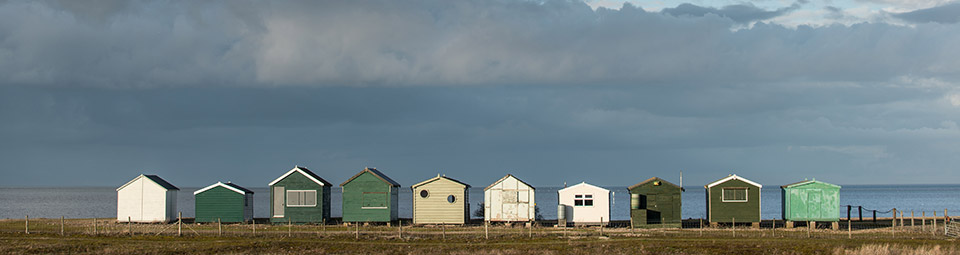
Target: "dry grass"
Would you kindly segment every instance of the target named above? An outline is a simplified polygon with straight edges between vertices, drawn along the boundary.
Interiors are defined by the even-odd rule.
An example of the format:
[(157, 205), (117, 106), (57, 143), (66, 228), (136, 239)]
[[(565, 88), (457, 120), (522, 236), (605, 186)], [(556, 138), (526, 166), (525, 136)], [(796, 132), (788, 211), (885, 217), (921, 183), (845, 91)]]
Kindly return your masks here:
[(834, 253), (837, 254), (862, 255), (933, 255), (956, 254), (960, 253), (960, 251), (955, 247), (943, 247), (940, 245), (932, 245), (910, 246), (895, 244), (866, 244), (859, 247), (851, 249), (837, 248)]

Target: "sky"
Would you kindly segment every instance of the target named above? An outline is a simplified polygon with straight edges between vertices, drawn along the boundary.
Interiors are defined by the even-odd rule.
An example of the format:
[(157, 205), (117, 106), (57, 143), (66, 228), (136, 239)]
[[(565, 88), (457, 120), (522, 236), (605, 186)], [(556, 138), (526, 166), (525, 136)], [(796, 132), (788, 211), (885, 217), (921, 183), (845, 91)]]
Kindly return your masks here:
[(684, 185), (697, 187), (734, 173), (771, 187), (809, 178), (840, 184), (960, 184), (960, 2), (936, 0), (576, 1), (476, 0), (432, 1), (126, 1), (30, 1), (0, 0), (0, 187), (119, 186), (140, 174), (156, 174), (181, 187), (201, 187), (223, 180), (249, 187), (263, 187), (296, 165), (305, 166), (336, 185), (366, 167), (376, 167), (406, 187), (441, 173), (481, 188), (510, 173), (537, 187), (584, 182), (606, 186), (628, 186), (656, 175), (677, 183), (682, 170)]

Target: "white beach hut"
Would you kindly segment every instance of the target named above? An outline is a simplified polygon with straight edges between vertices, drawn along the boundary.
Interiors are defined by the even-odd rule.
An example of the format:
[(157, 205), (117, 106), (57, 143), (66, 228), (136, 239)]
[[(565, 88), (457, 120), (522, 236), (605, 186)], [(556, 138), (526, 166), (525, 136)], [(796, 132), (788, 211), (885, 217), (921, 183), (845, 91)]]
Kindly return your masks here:
[(512, 175), (508, 174), (484, 189), (484, 221), (503, 221), (510, 222), (533, 221), (536, 216), (535, 191), (533, 187)]
[(117, 218), (118, 222), (170, 222), (176, 220), (177, 216), (177, 193), (179, 189), (156, 175), (144, 175), (142, 174), (117, 189)]
[(588, 184), (584, 182), (579, 184), (564, 188), (558, 191), (560, 205), (564, 206), (564, 216), (567, 223), (573, 223), (577, 225), (606, 225), (610, 219), (610, 191), (603, 188)]

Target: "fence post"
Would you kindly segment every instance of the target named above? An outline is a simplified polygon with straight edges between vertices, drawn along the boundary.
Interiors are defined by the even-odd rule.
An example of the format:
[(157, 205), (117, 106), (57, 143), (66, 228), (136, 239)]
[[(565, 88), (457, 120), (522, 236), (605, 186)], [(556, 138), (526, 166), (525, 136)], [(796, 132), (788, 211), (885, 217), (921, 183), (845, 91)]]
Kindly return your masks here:
[(178, 229), (178, 236), (182, 236), (182, 212), (178, 212), (178, 223), (177, 221)]
[(218, 236), (222, 236), (222, 229), (221, 218), (218, 218), (218, 222), (217, 220), (218, 226)]
[(94, 234), (95, 236), (98, 235), (98, 231), (97, 224), (98, 223), (96, 218), (93, 219), (94, 223)]
[(603, 221), (603, 217), (600, 217), (600, 236), (603, 236), (603, 230), (604, 226)]
[(852, 239), (852, 222), (848, 217), (848, 239)]
[(904, 216), (903, 211), (899, 211), (900, 215), (900, 224), (901, 230), (904, 226)]
[(26, 215), (25, 218), (25, 234), (29, 234), (29, 215)]
[(64, 236), (64, 216), (61, 216), (60, 223), (60, 235), (63, 236)]
[(252, 223), (252, 232), (255, 237), (256, 234), (256, 222), (255, 218), (253, 218)]
[(703, 235), (703, 219), (701, 218), (698, 220), (699, 224), (699, 233), (702, 238)]
[(811, 226), (817, 224), (813, 221), (808, 221), (807, 224), (807, 228), (808, 238), (811, 238), (811, 228), (815, 226)]
[(443, 223), (441, 224), (442, 232), (442, 237), (445, 241), (446, 238), (445, 231), (445, 223)]
[(933, 211), (933, 230), (934, 234), (936, 234), (937, 226), (937, 212), (935, 211)]
[(921, 222), (922, 223), (921, 227), (921, 231), (925, 231), (925, 226), (926, 220), (925, 211), (922, 211)]
[(914, 223), (915, 217), (914, 212), (915, 211), (911, 210), (911, 215), (910, 213), (911, 217), (911, 225), (909, 226), (914, 227), (915, 225), (915, 221)]
[(132, 220), (130, 216), (128, 216), (128, 220), (127, 224), (128, 228), (128, 232), (129, 232), (131, 236), (133, 236), (132, 227)]
[(402, 236), (402, 220), (398, 220), (398, 235), (400, 239), (404, 238)]
[(774, 219), (770, 222), (772, 222), (772, 229), (771, 233), (772, 231), (772, 236), (775, 237), (776, 237), (776, 231), (775, 233), (776, 225), (776, 219)]
[(873, 210), (873, 222), (876, 223), (876, 210)]
[(532, 232), (533, 226), (532, 222), (528, 222), (529, 226), (528, 224), (528, 238), (532, 238)]
[(288, 237), (292, 237), (292, 219), (288, 218)]
[(893, 208), (892, 211), (892, 228), (895, 230), (897, 226), (897, 212), (896, 208)]
[(488, 232), (489, 225), (489, 221), (485, 221), (484, 224), (485, 222), (484, 228), (485, 226), (485, 239), (489, 239), (489, 230)]
[(633, 234), (634, 230), (634, 221), (632, 216), (630, 219), (630, 233)]
[(355, 239), (359, 239), (359, 225), (360, 225), (358, 221), (355, 225), (356, 225), (355, 230)]
[(736, 224), (735, 217), (733, 217), (732, 220), (732, 230), (733, 236), (735, 239), (736, 235), (736, 227), (735, 222)]

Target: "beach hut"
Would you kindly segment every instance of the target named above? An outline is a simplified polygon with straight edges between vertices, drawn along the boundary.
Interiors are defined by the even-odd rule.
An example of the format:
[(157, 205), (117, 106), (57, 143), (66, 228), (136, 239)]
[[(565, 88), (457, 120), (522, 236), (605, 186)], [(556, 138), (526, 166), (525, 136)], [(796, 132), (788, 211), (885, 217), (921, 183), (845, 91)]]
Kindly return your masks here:
[(583, 182), (579, 184), (564, 188), (558, 191), (559, 205), (564, 206), (564, 220), (568, 223), (572, 223), (576, 225), (606, 225), (610, 219), (610, 191), (606, 189), (592, 185)]
[(658, 177), (654, 177), (631, 186), (627, 188), (631, 197), (630, 204), (630, 211), (631, 223), (635, 227), (681, 227), (681, 199), (683, 188)]
[(413, 218), (414, 224), (464, 224), (469, 221), (469, 185), (454, 179), (441, 175), (410, 186), (413, 192)]
[(761, 212), (761, 191), (762, 185), (734, 174), (706, 185), (705, 186), (707, 205), (706, 213), (709, 222), (713, 225), (720, 223), (750, 222), (755, 227), (759, 227)]
[(398, 197), (400, 185), (375, 168), (366, 168), (361, 171), (341, 184), (342, 190), (342, 220), (345, 222), (389, 222), (397, 220), (398, 216)]
[(509, 222), (532, 221), (536, 219), (535, 188), (512, 175), (508, 174), (484, 189), (484, 221), (500, 221)]
[(330, 218), (330, 190), (331, 184), (304, 167), (296, 166), (278, 178), (269, 183), (271, 203), (271, 222), (276, 223), (322, 223)]
[(791, 226), (793, 221), (814, 221), (839, 222), (839, 194), (840, 186), (820, 181), (814, 179), (781, 186), (782, 204), (782, 218)]
[(219, 182), (201, 189), (194, 192), (195, 200), (195, 222), (226, 222), (230, 223), (243, 222), (248, 222), (253, 220), (253, 198), (254, 192), (235, 184), (228, 182), (226, 183)]
[(177, 194), (180, 189), (156, 175), (147, 175), (141, 174), (117, 189), (117, 218), (118, 222), (140, 222), (144, 223), (163, 222), (170, 222), (177, 219)]

